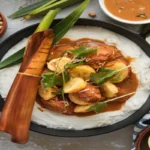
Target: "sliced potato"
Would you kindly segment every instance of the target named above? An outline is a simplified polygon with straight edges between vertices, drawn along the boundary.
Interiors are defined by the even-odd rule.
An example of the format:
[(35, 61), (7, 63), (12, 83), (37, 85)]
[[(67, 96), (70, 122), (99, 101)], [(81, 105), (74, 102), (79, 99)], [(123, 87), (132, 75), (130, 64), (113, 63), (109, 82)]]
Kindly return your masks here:
[[(113, 83), (117, 83), (121, 82), (125, 79), (126, 79), (129, 73), (129, 69), (127, 68), (121, 71), (116, 75), (112, 78), (109, 80)], [(105, 66), (105, 68), (116, 70), (118, 70), (126, 67), (126, 65), (124, 61), (119, 60), (117, 61), (113, 61), (109, 63), (108, 62)]]
[(40, 86), (38, 90), (39, 95), (45, 100), (49, 100), (55, 97), (56, 95), (55, 96), (54, 92), (57, 92), (57, 88), (45, 88), (42, 86)]
[(85, 80), (88, 80), (91, 74), (91, 73), (95, 73), (95, 70), (91, 67), (87, 65), (79, 65), (81, 66), (77, 66), (71, 69), (70, 70), (70, 75), (73, 77), (79, 77)]
[(81, 78), (75, 77), (77, 78), (73, 78), (64, 85), (64, 93), (74, 93), (84, 89), (86, 87), (87, 83), (88, 82), (86, 82)]
[(101, 87), (102, 88), (104, 92), (104, 96), (108, 98), (112, 98), (112, 97), (116, 96), (117, 92), (118, 94), (118, 89), (114, 84), (110, 82), (108, 82), (104, 83)]
[(70, 94), (68, 95), (70, 100), (71, 101), (76, 104), (81, 105), (88, 105), (89, 103), (85, 101), (83, 101), (73, 94)]
[(74, 112), (77, 113), (86, 113), (88, 109), (93, 105), (91, 104), (89, 105), (81, 106), (77, 105), (74, 109)]
[(51, 71), (62, 72), (64, 70), (64, 66), (68, 63), (71, 62), (71, 59), (66, 57), (64, 57), (60, 58), (54, 59), (47, 63), (48, 70), (49, 68)]

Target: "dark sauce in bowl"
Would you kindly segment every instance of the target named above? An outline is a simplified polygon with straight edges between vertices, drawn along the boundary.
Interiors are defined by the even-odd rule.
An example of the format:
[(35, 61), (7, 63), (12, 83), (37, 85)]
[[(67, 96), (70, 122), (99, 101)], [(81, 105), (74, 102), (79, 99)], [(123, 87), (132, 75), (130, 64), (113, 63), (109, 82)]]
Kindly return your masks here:
[(148, 140), (150, 136), (150, 127), (147, 128), (141, 132), (138, 138), (137, 137), (136, 146), (136, 150), (150, 150), (148, 143)]

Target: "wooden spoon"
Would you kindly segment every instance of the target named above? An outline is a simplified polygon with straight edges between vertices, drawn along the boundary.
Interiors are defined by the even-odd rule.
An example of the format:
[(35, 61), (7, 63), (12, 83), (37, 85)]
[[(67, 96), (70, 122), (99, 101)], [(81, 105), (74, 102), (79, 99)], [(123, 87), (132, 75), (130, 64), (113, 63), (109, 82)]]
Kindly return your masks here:
[(7, 22), (3, 14), (0, 12), (0, 37), (4, 34), (7, 28)]

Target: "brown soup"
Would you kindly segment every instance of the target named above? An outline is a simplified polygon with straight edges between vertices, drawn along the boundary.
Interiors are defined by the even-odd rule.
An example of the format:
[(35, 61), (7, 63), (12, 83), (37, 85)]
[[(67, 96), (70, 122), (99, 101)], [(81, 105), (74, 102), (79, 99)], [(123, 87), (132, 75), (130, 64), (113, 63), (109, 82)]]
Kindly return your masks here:
[(135, 21), (139, 21), (147, 19), (150, 19), (150, 1), (148, 0), (105, 0), (105, 5), (108, 10), (114, 15), (120, 18), (127, 20)]

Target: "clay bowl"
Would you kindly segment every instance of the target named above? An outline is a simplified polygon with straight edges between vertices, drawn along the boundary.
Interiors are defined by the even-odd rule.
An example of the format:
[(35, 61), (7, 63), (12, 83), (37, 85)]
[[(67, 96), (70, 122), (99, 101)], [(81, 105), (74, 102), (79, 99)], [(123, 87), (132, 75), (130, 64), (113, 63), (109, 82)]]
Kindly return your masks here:
[(148, 145), (148, 139), (150, 135), (150, 127), (149, 127), (145, 129), (140, 133), (140, 134), (136, 142), (136, 150), (150, 150), (149, 146)]
[(7, 22), (3, 14), (0, 12), (0, 37), (4, 34), (7, 28)]

